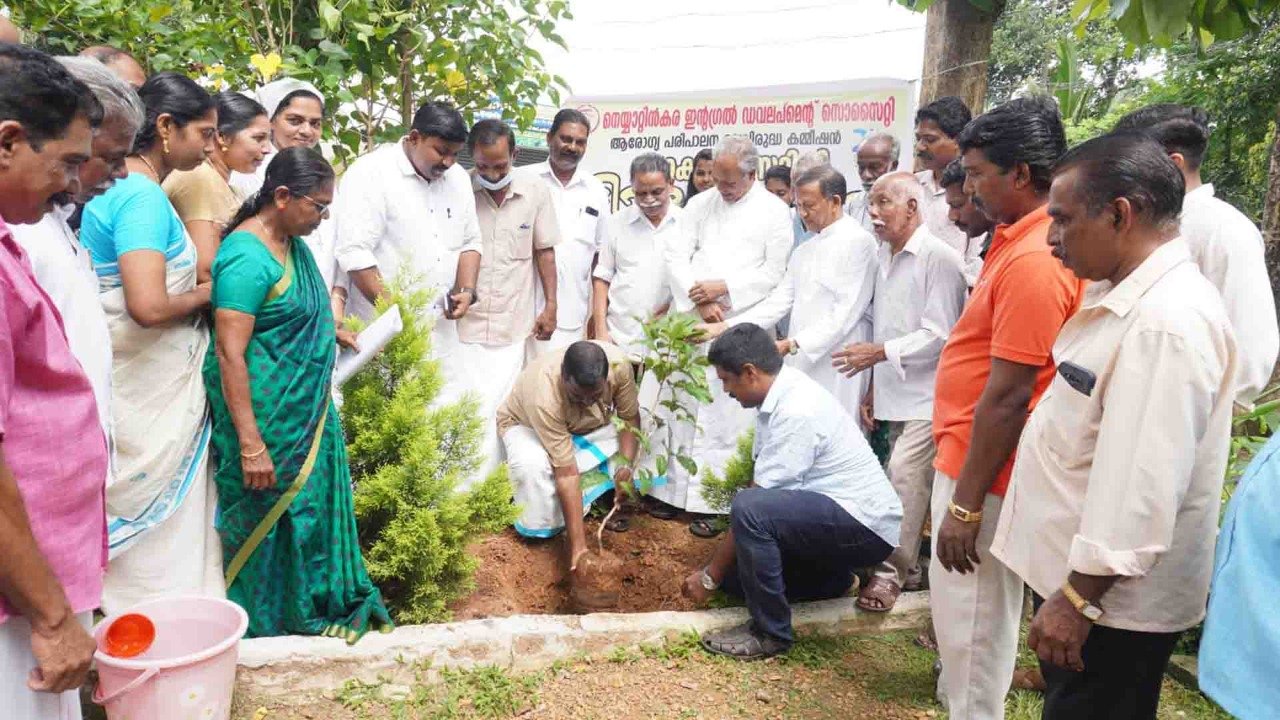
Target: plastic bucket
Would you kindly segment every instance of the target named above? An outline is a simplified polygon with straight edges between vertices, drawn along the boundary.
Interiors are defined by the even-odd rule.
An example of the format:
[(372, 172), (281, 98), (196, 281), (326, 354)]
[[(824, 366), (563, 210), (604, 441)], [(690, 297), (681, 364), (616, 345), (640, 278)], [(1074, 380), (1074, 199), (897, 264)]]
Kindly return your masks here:
[[(201, 597), (176, 597), (143, 603), (103, 620), (93, 631), (99, 648), (95, 655), (99, 681), (93, 701), (104, 706), (109, 720), (229, 720), (238, 656), (238, 644), (247, 629), (248, 617), (241, 607), (227, 600)], [(155, 641), (144, 653), (129, 659), (113, 657), (104, 652), (106, 630), (117, 617), (129, 613), (146, 615), (155, 625)]]

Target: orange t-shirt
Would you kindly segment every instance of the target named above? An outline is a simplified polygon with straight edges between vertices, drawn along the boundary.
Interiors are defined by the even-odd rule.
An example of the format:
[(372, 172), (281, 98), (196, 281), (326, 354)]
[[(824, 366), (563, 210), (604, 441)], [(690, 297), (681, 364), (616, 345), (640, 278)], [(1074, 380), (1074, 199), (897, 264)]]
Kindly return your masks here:
[[(1033, 409), (1054, 375), (1052, 347), (1062, 325), (1079, 309), (1085, 284), (1053, 257), (1046, 238), (1051, 221), (1045, 205), (1012, 224), (997, 226), (976, 285), (941, 354), (936, 381), (933, 429), (937, 450), (934, 468), (954, 479), (960, 475), (970, 444), (976, 406), (989, 378), (992, 358), (1040, 367), (1030, 405)], [(1012, 454), (988, 492), (1003, 497), (1009, 480), (1014, 458)]]

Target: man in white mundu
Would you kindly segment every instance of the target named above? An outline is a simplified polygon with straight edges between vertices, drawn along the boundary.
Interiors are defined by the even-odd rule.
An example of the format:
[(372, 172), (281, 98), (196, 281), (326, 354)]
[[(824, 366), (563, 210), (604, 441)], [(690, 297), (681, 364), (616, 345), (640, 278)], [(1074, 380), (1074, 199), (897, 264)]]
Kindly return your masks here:
[(797, 210), (807, 229), (817, 234), (794, 250), (784, 277), (766, 299), (726, 322), (707, 325), (707, 335), (716, 338), (730, 325), (752, 323), (768, 329), (789, 313), (791, 318), (789, 337), (776, 342), (788, 365), (797, 368), (830, 392), (847, 412), (854, 413), (869, 382), (865, 376), (850, 379), (842, 376), (833, 366), (830, 353), (845, 344), (869, 341), (873, 333), (868, 311), (872, 301), (878, 267), (875, 241), (856, 220), (845, 215), (846, 179), (828, 164), (807, 171), (793, 183)]
[[(746, 137), (725, 137), (713, 153), (713, 172), (717, 191), (697, 194), (685, 208), (686, 239), (692, 246), (668, 245), (667, 263), (672, 282), (673, 302), (675, 311), (696, 310), (705, 323), (727, 321), (747, 311), (767, 297), (783, 277), (794, 240), (789, 207), (756, 182), (759, 160), (758, 151)], [(699, 464), (699, 474), (706, 468), (719, 475), (736, 448), (737, 440), (753, 426), (755, 411), (745, 408), (725, 393), (713, 369), (706, 370), (714, 401), (697, 409), (697, 427), (680, 427), (677, 440)], [(650, 492), (655, 498), (695, 513), (711, 512), (702, 497), (700, 479), (679, 467), (669, 469), (668, 483)], [(705, 522), (699, 521), (690, 529), (702, 535), (708, 532)]]
[(560, 228), (561, 241), (556, 247), (556, 292), (554, 298), (547, 298), (541, 287), (537, 288), (539, 314), (555, 306), (556, 328), (546, 341), (536, 336), (528, 341), (527, 362), (543, 354), (564, 348), (586, 336), (586, 326), (591, 309), (592, 273), (597, 254), (606, 244), (610, 211), (610, 195), (603, 183), (581, 165), (589, 137), (590, 123), (583, 113), (573, 109), (562, 109), (555, 116), (547, 136), (548, 160), (521, 170), (533, 175), (550, 190)]
[(336, 262), (358, 292), (352, 292), (348, 310), (365, 319), (372, 318), (375, 299), (388, 294), (398, 279), (410, 278), (424, 289), (436, 291), (440, 310), (431, 334), (431, 355), (440, 361), (444, 382), (434, 402), (439, 406), (457, 401), (468, 388), (458, 380), (461, 358), (456, 320), (464, 315), (477, 298), (475, 289), (483, 246), (469, 174), (454, 162), (468, 135), (461, 113), (445, 102), (433, 101), (423, 104), (415, 114), (409, 134), (399, 142), (381, 147), (357, 159), (344, 174), (334, 204)]

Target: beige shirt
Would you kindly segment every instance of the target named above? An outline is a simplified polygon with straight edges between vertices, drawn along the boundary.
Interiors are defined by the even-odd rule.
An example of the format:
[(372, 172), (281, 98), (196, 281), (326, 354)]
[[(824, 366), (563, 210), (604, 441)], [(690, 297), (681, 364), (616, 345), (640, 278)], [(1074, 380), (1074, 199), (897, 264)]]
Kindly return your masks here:
[(179, 217), (185, 224), (194, 221), (206, 221), (215, 223), (221, 227), (231, 220), (242, 204), (243, 198), (218, 172), (207, 159), (192, 171), (173, 171), (165, 180), (163, 188)]
[[(1059, 370), (1024, 429), (991, 552), (1044, 598), (1058, 590), (1072, 571), (1093, 576), (1122, 576), (1098, 602), (1105, 613), (1098, 624), (1133, 631), (1166, 633), (1187, 629), (1203, 619), (1211, 576), (1221, 490), (1229, 448), (1237, 349), (1221, 298), (1192, 262), (1186, 243), (1180, 239), (1164, 244), (1118, 285), (1098, 281), (1088, 287), (1080, 311), (1064, 325), (1053, 350)], [(1063, 375), (1079, 368), (1096, 376), (1090, 393), (1075, 388)]]
[(625, 352), (612, 344), (598, 343), (605, 350), (610, 366), (606, 391), (595, 404), (588, 406), (577, 405), (569, 401), (562, 391), (561, 370), (566, 348), (541, 356), (522, 371), (508, 397), (499, 408), (496, 417), (499, 436), (516, 425), (528, 426), (536, 432), (548, 454), (553, 467), (575, 467), (575, 448), (572, 435), (585, 435), (610, 423), (614, 415), (635, 419), (638, 413), (638, 396), (632, 366)]
[(472, 181), (483, 249), (477, 284), (477, 304), (457, 323), (461, 341), (489, 346), (505, 346), (524, 341), (532, 331), (535, 317), (535, 288), (539, 283), (533, 251), (555, 247), (560, 241), (560, 233), (550, 192), (545, 184), (524, 173), (516, 172), (500, 207), (490, 193)]

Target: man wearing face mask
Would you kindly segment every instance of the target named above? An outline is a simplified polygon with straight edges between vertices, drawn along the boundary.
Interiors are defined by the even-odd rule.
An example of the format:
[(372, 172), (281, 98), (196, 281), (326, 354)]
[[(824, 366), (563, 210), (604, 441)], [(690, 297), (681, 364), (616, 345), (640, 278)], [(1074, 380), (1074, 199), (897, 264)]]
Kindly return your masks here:
[(669, 161), (657, 153), (649, 152), (636, 157), (631, 164), (630, 175), (634, 203), (611, 218), (612, 227), (594, 274), (592, 325), (595, 339), (617, 344), (628, 353), (633, 362), (640, 362), (644, 354), (642, 324), (645, 319), (664, 314), (671, 303), (671, 294), (664, 257), (664, 249), (669, 242), (683, 242), (679, 237), (685, 232), (682, 211), (671, 204), (672, 178)]
[(807, 228), (817, 234), (794, 251), (782, 280), (763, 301), (725, 323), (707, 325), (707, 337), (716, 338), (729, 326), (750, 322), (768, 329), (789, 312), (791, 317), (790, 337), (777, 341), (778, 351), (787, 359), (788, 365), (799, 369), (832, 394), (844, 408), (857, 408), (868, 380), (864, 377), (853, 381), (841, 376), (832, 365), (829, 354), (846, 344), (870, 341), (873, 328), (867, 316), (875, 287), (876, 249), (874, 239), (843, 213), (846, 186), (843, 175), (828, 165), (806, 171), (795, 183), (797, 209)]
[[(625, 487), (632, 482), (632, 463), (638, 454), (638, 438), (629, 431), (619, 433), (611, 423), (614, 416), (637, 428), (639, 424), (638, 394), (631, 364), (625, 353), (615, 346), (593, 341), (577, 341), (566, 348), (540, 357), (523, 370), (497, 414), (497, 425), (507, 453), (509, 474), (521, 514), (514, 527), (521, 536), (550, 539), (565, 529), (573, 597), (584, 609), (608, 607), (616, 603), (616, 594), (603, 594), (585, 582), (589, 563), (584, 561), (587, 549), (583, 517), (592, 503), (616, 484)], [(616, 492), (615, 503), (622, 501), (624, 492)]]
[(424, 103), (415, 114), (409, 134), (398, 142), (380, 148), (356, 160), (343, 175), (332, 212), (335, 223), (335, 256), (340, 270), (349, 274), (353, 291), (347, 310), (367, 320), (374, 316), (373, 302), (390, 293), (397, 283), (412, 282), (435, 293), (440, 315), (432, 330), (431, 355), (441, 363), (444, 382), (435, 402), (442, 405), (457, 400), (467, 389), (457, 380), (461, 361), (456, 320), (466, 315), (477, 299), (476, 282), (483, 248), (470, 176), (454, 162), (467, 137), (467, 128), (459, 111), (441, 100)]
[(540, 286), (547, 297), (556, 296), (555, 247), (561, 238), (549, 190), (527, 174), (514, 172), (517, 149), (513, 130), (499, 119), (484, 119), (473, 126), (466, 142), (475, 165), (471, 177), (483, 248), (477, 283), (478, 301), (458, 323), (460, 344), (459, 382), (476, 395), (484, 428), (481, 450), (484, 462), (474, 477), (483, 479), (500, 461), (494, 413), (522, 368), (527, 338), (549, 339), (556, 326), (554, 307), (535, 316), (535, 286)]
[(901, 148), (898, 139), (889, 133), (879, 131), (868, 134), (857, 150), (856, 156), (861, 186), (850, 192), (844, 211), (869, 233), (874, 233), (874, 225), (868, 212), (868, 204), (872, 186), (881, 176), (897, 170)]
[(522, 170), (541, 180), (551, 191), (562, 240), (555, 255), (557, 272), (556, 295), (540, 297), (539, 311), (552, 313), (557, 319), (555, 331), (547, 339), (535, 338), (529, 342), (528, 359), (556, 350), (584, 337), (589, 313), (592, 287), (591, 273), (598, 253), (605, 245), (611, 204), (609, 192), (597, 178), (580, 165), (586, 151), (590, 128), (590, 122), (580, 111), (562, 108), (556, 115), (547, 136), (549, 155), (547, 161)]
[(63, 194), (55, 198), (55, 207), (36, 224), (11, 226), (14, 238), (26, 253), (36, 279), (59, 311), (71, 351), (85, 371), (93, 387), (102, 426), (110, 439), (111, 414), (110, 409), (112, 354), (111, 338), (106, 316), (98, 294), (98, 278), (89, 255), (68, 222), (78, 207), (104, 192), (117, 180), (127, 176), (125, 161), (139, 127), (143, 124), (145, 111), (136, 93), (98, 61), (82, 57), (57, 58), (71, 75), (90, 88), (104, 109), (104, 119), (94, 135), (91, 158), (80, 167), (79, 195)]

